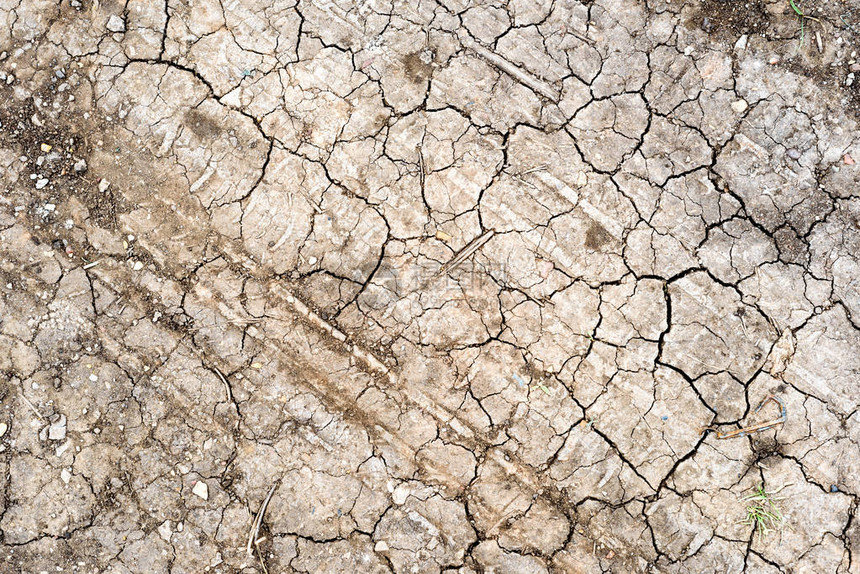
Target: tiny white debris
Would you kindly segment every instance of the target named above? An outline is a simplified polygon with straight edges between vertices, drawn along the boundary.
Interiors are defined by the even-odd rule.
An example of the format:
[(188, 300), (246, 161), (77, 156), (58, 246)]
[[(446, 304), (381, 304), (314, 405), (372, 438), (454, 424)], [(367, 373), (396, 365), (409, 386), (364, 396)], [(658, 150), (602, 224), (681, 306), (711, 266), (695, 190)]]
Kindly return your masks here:
[(106, 26), (109, 31), (117, 33), (124, 32), (126, 28), (125, 22), (120, 16), (116, 15), (112, 15), (109, 19)]
[(374, 550), (380, 553), (389, 551), (389, 547), (385, 541), (380, 541), (375, 544)]
[(855, 75), (855, 74), (856, 73), (852, 72), (847, 75), (845, 83), (846, 86), (850, 86), (854, 83)]
[(403, 505), (410, 494), (410, 489), (403, 484), (397, 486), (392, 494), (392, 498), (394, 503), (398, 505)]
[(6, 433), (8, 429), (8, 425), (5, 423), (0, 423), (0, 437), (4, 436)]
[(71, 441), (66, 441), (66, 442), (62, 444), (55, 449), (55, 453), (57, 457), (61, 456), (68, 450), (71, 445)]
[(56, 205), (52, 203), (46, 203), (44, 206), (44, 210), (47, 212), (51, 212), (55, 211), (56, 207)]
[(110, 183), (108, 180), (104, 179), (100, 179), (98, 185), (98, 191), (104, 193), (110, 187)]
[(317, 258), (313, 256), (312, 256), (308, 259), (308, 263), (311, 265), (312, 265), (316, 264), (317, 260)]
[(203, 499), (204, 500), (208, 500), (208, 485), (203, 481), (197, 481), (192, 490), (193, 494)]
[(446, 242), (450, 241), (453, 237), (449, 234), (441, 230), (437, 230), (435, 234), (436, 239), (440, 240), (441, 241)]
[(684, 50), (684, 54), (685, 56), (689, 56), (693, 53), (694, 49), (693, 46), (687, 46)]
[(40, 189), (44, 188), (49, 182), (49, 179), (45, 178), (42, 178), (37, 180), (35, 185), (36, 189)]
[(580, 171), (577, 175), (574, 184), (579, 188), (584, 187), (588, 182), (588, 176), (584, 171)]
[(65, 440), (67, 430), (66, 425), (66, 416), (61, 414), (56, 422), (52, 423), (49, 428), (48, 434), (48, 438), (52, 440)]
[(748, 37), (745, 33), (744, 35), (740, 36), (736, 43), (735, 42), (734, 49), (737, 51), (743, 51), (747, 48)]
[(49, 153), (51, 151), (52, 147), (52, 146), (46, 143), (42, 143), (40, 146), (40, 150), (45, 153)]
[(742, 113), (748, 109), (748, 103), (744, 99), (740, 99), (735, 101), (731, 104), (732, 109), (737, 113)]
[(169, 542), (172, 534), (171, 524), (170, 520), (165, 520), (158, 528), (158, 532), (160, 536), (164, 541)]
[(138, 271), (142, 269), (144, 265), (141, 261), (135, 261), (132, 263), (132, 267), (134, 271)]
[(92, 374), (89, 376), (89, 380), (93, 382), (95, 382), (98, 380), (98, 376), (96, 374)]
[(69, 484), (72, 475), (67, 468), (63, 468), (61, 472), (61, 478), (65, 484)]

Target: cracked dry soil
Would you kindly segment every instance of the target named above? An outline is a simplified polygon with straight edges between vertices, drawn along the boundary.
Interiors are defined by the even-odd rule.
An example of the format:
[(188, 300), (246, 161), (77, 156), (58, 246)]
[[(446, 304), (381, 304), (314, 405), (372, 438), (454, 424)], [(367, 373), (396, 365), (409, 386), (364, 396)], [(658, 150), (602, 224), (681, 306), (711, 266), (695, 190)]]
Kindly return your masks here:
[[(860, 179), (856, 82), (860, 6), (849, 2), (799, 2), (804, 20), (783, 0), (740, 3), (615, 0), (357, 0), (102, 0), (0, 0), (0, 468), (0, 572), (443, 572), (449, 573), (644, 572), (860, 573)], [(744, 497), (761, 482), (778, 497), (785, 527), (764, 537), (744, 522)], [(756, 414), (755, 407), (772, 394), (788, 409), (785, 424), (743, 437), (717, 437), (777, 417), (771, 405)]]

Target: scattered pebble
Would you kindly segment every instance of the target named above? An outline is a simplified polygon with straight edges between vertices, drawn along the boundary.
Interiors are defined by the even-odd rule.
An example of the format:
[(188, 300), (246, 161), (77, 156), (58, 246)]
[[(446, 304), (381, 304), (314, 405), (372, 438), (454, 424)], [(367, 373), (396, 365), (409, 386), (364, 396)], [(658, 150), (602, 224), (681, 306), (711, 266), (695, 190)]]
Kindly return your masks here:
[(847, 76), (845, 81), (845, 85), (847, 86), (851, 86), (854, 82), (855, 77), (855, 73), (854, 72), (850, 72)]
[(450, 241), (450, 240), (454, 237), (449, 234), (443, 231), (439, 230), (437, 230), (435, 234), (435, 238), (441, 241), (446, 242)]
[(62, 479), (64, 483), (68, 485), (72, 476), (71, 472), (68, 469), (64, 468), (61, 471), (61, 479)]
[(731, 105), (732, 109), (737, 113), (742, 113), (747, 110), (749, 106), (747, 102), (743, 99), (735, 100)]
[(58, 420), (49, 425), (48, 438), (51, 440), (63, 440), (66, 438), (67, 428), (67, 421), (65, 415), (60, 414)]
[(80, 160), (76, 161), (73, 167), (75, 172), (78, 173), (83, 173), (87, 171), (87, 162), (83, 159), (78, 159)]
[(208, 485), (203, 481), (197, 481), (192, 489), (192, 493), (204, 500), (208, 500)]
[(6, 433), (8, 429), (8, 425), (5, 423), (0, 423), (0, 437), (4, 436)]
[(748, 41), (748, 37), (745, 33), (744, 35), (740, 36), (733, 47), (737, 51), (743, 51), (746, 49)]
[(110, 186), (110, 182), (103, 178), (99, 180), (98, 187), (99, 192), (100, 192), (104, 193)]
[(389, 551), (389, 547), (385, 541), (379, 541), (375, 544), (374, 548), (375, 552), (379, 552), (380, 553)]
[(133, 270), (136, 271), (140, 271), (144, 266), (143, 262), (139, 261), (133, 261), (131, 264)]
[(402, 484), (397, 486), (392, 494), (392, 499), (395, 504), (400, 505), (404, 504), (406, 500), (410, 494), (410, 489)]
[(36, 181), (35, 186), (36, 189), (42, 189), (49, 184), (49, 179), (45, 178), (41, 178)]
[(169, 542), (172, 534), (171, 524), (170, 520), (165, 520), (157, 529), (160, 536), (164, 541)]
[(42, 143), (40, 146), (41, 151), (44, 153), (48, 153), (52, 150), (52, 146), (46, 143)]
[(786, 153), (788, 157), (794, 160), (798, 160), (801, 156), (801, 152), (798, 150), (794, 148), (789, 148)]
[(846, 165), (855, 165), (855, 161), (852, 157), (852, 156), (846, 153), (843, 157), (843, 163)]
[(771, 65), (775, 65), (778, 64), (780, 60), (778, 56), (773, 56), (769, 59), (768, 63)]
[(317, 263), (317, 258), (313, 256), (312, 256), (308, 259), (308, 263), (311, 265), (313, 265)]
[(830, 492), (833, 493), (839, 492), (839, 488), (835, 485), (831, 485), (830, 488)]
[(117, 33), (121, 33), (125, 31), (126, 27), (125, 22), (122, 17), (116, 15), (112, 15), (108, 20), (106, 27), (109, 31)]

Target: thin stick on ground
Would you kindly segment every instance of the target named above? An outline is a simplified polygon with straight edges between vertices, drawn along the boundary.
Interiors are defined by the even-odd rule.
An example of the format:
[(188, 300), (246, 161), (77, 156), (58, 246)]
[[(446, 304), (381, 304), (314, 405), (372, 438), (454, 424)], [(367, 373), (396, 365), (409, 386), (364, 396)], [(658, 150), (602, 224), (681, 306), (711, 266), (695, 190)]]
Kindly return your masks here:
[(469, 243), (454, 257), (447, 263), (442, 266), (436, 276), (440, 276), (453, 270), (465, 261), (470, 256), (477, 251), (494, 236), (495, 230), (489, 230)]
[(257, 555), (264, 574), (268, 574), (268, 570), (263, 559), (261, 550), (260, 550), (259, 546), (255, 540), (255, 547), (257, 550)]
[(232, 403), (232, 393), (231, 388), (225, 376), (217, 367), (213, 365), (213, 369), (216, 374), (224, 384), (227, 396), (227, 400)]
[(46, 422), (45, 419), (39, 412), (33, 404), (24, 394), (22, 389), (20, 394), (22, 399), (27, 405), (42, 422)]
[(766, 494), (770, 496), (774, 495), (778, 493), (784, 489), (790, 486), (792, 486), (796, 483), (790, 482), (782, 485), (776, 489), (772, 491), (766, 491)]
[(263, 519), (266, 509), (275, 490), (277, 485), (277, 481), (270, 489), (259, 510), (252, 525), (251, 532), (250, 530), (247, 546), (247, 551), (249, 555), (253, 555), (253, 546), (256, 546), (257, 535)]

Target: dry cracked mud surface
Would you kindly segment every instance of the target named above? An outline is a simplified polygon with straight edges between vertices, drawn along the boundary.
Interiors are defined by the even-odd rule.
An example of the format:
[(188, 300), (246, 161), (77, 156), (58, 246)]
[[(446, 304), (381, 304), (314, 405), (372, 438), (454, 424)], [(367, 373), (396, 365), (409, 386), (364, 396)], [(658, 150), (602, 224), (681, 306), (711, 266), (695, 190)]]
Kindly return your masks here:
[[(152, 0), (0, 0), (0, 527), (2, 572), (442, 572), (450, 573), (633, 572), (860, 572), (860, 168), (857, 83), (860, 6), (851, 2), (683, 2), (663, 0), (417, 0)], [(779, 501), (784, 526), (764, 537), (745, 521), (745, 497), (761, 483)], [(780, 398), (788, 412), (783, 425), (741, 437), (732, 432), (778, 416), (768, 396)]]

